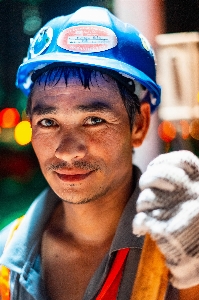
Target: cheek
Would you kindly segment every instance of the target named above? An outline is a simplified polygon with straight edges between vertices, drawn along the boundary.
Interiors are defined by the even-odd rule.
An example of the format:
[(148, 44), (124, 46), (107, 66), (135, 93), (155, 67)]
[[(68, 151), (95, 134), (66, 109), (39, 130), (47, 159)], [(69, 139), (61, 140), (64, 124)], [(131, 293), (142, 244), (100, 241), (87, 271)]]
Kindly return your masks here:
[(53, 141), (52, 137), (50, 138), (44, 135), (35, 134), (33, 130), (32, 139), (32, 145), (35, 153), (40, 163), (46, 159), (47, 157), (51, 156), (52, 152), (54, 151), (53, 146), (52, 140)]
[(96, 156), (100, 156), (103, 155), (103, 156), (106, 160), (110, 162), (114, 160), (118, 163), (118, 160), (126, 160), (127, 158), (131, 160), (132, 153), (131, 142), (131, 133), (126, 130), (121, 130), (117, 131), (113, 130), (113, 131), (99, 133), (90, 138), (90, 144), (92, 148), (93, 152), (92, 154)]

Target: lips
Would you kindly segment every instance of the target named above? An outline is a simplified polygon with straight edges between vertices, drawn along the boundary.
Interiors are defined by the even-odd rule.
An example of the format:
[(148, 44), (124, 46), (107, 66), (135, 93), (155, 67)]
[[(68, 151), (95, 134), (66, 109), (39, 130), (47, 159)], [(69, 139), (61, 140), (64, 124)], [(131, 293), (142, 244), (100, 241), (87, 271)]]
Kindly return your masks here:
[(75, 171), (71, 172), (70, 171), (65, 173), (61, 172), (56, 172), (57, 176), (63, 181), (68, 182), (75, 182), (83, 180), (90, 176), (93, 171), (92, 171), (85, 173), (75, 173), (73, 172)]

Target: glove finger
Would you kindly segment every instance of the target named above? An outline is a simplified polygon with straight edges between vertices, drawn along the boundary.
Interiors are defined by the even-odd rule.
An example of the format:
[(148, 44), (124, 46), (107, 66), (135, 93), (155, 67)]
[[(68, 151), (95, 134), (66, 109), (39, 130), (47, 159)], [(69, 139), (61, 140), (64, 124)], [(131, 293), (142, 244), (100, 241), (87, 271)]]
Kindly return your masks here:
[(181, 249), (182, 248), (175, 245), (175, 240), (174, 242), (174, 246), (171, 244), (173, 244), (171, 240), (174, 238), (165, 236), (165, 228), (164, 223), (156, 221), (155, 219), (149, 217), (144, 213), (140, 213), (135, 216), (135, 217), (132, 224), (133, 230), (133, 234), (140, 236), (141, 235), (145, 235), (146, 233), (150, 234), (151, 238), (155, 240), (161, 251), (165, 256), (167, 263), (174, 265), (178, 264), (183, 254)]
[(150, 189), (148, 188), (142, 191), (141, 192), (137, 200), (136, 204), (136, 208), (138, 212), (144, 211), (148, 211), (149, 212), (156, 209), (165, 209), (170, 210), (175, 209), (175, 207), (182, 203), (187, 202), (192, 200), (197, 201), (198, 201), (199, 197), (199, 192), (195, 191), (199, 186), (199, 182), (196, 187), (193, 186), (186, 190), (182, 188), (183, 189), (174, 190), (173, 192), (163, 191), (159, 189), (154, 188)]
[(174, 193), (170, 193), (169, 195), (159, 190), (155, 189), (144, 189), (140, 194), (137, 200), (136, 205), (137, 212), (141, 212), (141, 211), (145, 212), (146, 211), (148, 212), (159, 209), (169, 209), (171, 210), (179, 201), (178, 202), (176, 198), (177, 198), (178, 194)]
[(137, 200), (136, 206), (137, 212), (144, 212), (154, 214), (153, 216), (159, 219), (167, 219), (172, 216), (171, 212), (175, 211), (177, 209), (179, 201), (178, 196), (175, 192), (169, 195), (169, 196), (164, 193), (160, 192), (159, 190), (153, 189), (145, 189), (145, 190), (141, 192)]
[[(178, 204), (171, 209), (155, 209), (151, 211), (138, 212), (135, 217), (139, 224), (143, 224), (144, 223), (147, 228), (150, 228), (150, 231), (153, 235), (157, 233), (161, 233), (161, 235), (170, 235), (181, 236), (184, 244), (189, 238), (193, 239), (193, 235), (195, 235), (195, 232), (199, 231), (199, 200), (191, 200), (186, 202)], [(197, 234), (196, 237), (199, 241)]]
[(137, 200), (136, 205), (137, 212), (151, 211), (152, 210), (158, 208), (161, 204), (161, 199), (160, 202), (158, 198), (157, 198), (155, 193), (153, 189), (144, 189), (140, 194)]
[(162, 237), (166, 231), (165, 229), (167, 225), (167, 223), (163, 221), (160, 221), (155, 218), (152, 217), (148, 214), (143, 212), (139, 212), (141, 213), (136, 214), (133, 220), (132, 227), (133, 225), (133, 233), (137, 235), (143, 235), (147, 233), (151, 234), (152, 237), (154, 237), (155, 235), (156, 239), (161, 235)]
[(193, 154), (192, 152), (184, 150), (180, 150), (182, 151), (175, 151), (165, 154), (160, 155), (152, 161), (150, 162), (148, 166), (149, 168), (154, 165), (164, 164), (172, 165), (181, 168), (190, 176), (194, 178), (196, 177), (199, 178), (199, 161), (198, 157)]
[(133, 234), (140, 236), (141, 235), (145, 235), (146, 233), (150, 233), (150, 227), (149, 227), (146, 225), (148, 217), (146, 213), (142, 212), (141, 212), (137, 214), (136, 214), (133, 220), (132, 225), (133, 230)]
[(183, 169), (173, 166), (165, 164), (161, 164), (163, 165), (154, 165), (147, 169), (145, 173), (143, 173), (140, 179), (139, 183), (141, 190), (145, 189), (146, 188), (155, 188), (171, 192), (178, 188), (180, 189), (184, 187), (183, 186), (184, 182), (190, 181), (189, 177), (188, 177)]

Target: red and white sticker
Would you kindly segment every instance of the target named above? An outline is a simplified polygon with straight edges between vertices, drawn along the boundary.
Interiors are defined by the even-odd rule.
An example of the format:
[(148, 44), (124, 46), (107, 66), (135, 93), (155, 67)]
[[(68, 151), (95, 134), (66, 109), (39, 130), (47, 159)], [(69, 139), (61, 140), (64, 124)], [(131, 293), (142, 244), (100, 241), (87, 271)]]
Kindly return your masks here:
[(62, 48), (74, 52), (88, 53), (105, 51), (114, 47), (117, 45), (117, 38), (114, 32), (110, 29), (105, 27), (93, 25), (86, 25), (84, 26), (74, 26), (66, 29), (61, 32), (57, 40), (57, 45)]

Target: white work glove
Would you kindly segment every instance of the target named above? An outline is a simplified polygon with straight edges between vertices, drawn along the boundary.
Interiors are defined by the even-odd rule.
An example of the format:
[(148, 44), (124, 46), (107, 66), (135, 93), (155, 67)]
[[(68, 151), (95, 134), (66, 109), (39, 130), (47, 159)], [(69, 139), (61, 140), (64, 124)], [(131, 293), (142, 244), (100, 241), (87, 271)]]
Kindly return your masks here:
[(156, 242), (165, 257), (167, 265), (171, 274), (171, 282), (176, 288), (181, 289), (187, 288), (199, 284), (199, 159), (192, 153), (188, 151), (176, 151), (170, 153), (161, 155), (155, 159), (149, 164), (145, 173), (141, 176), (140, 183), (141, 192), (137, 202), (137, 214), (133, 221), (133, 233), (137, 235), (142, 235), (149, 233)]

